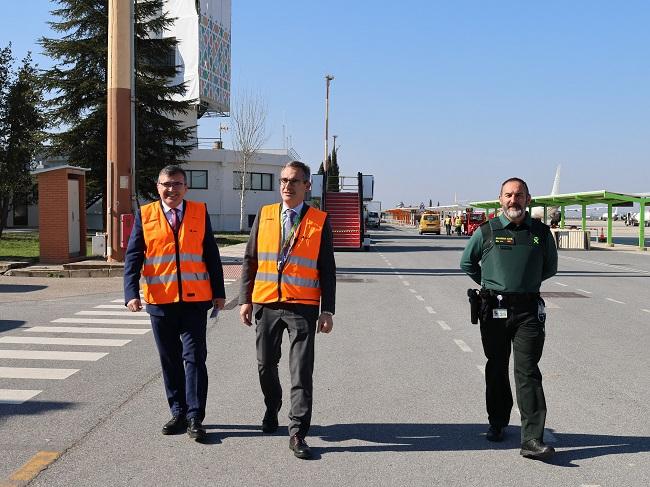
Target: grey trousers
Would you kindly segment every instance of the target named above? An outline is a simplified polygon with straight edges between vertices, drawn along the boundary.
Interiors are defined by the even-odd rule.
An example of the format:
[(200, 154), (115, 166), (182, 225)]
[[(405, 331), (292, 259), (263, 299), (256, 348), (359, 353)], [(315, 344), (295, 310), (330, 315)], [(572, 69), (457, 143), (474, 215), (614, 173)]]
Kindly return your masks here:
[(266, 407), (271, 410), (278, 409), (282, 400), (282, 390), (278, 374), (278, 366), (281, 356), (282, 337), (285, 329), (288, 331), (290, 343), (289, 354), (289, 366), (291, 378), (291, 405), (289, 413), (289, 434), (305, 437), (311, 424), (313, 383), (312, 378), (314, 363), (314, 342), (318, 312), (318, 306), (296, 304), (288, 305), (274, 304), (272, 305), (254, 305), (254, 314), (256, 322), (256, 343), (259, 379)]

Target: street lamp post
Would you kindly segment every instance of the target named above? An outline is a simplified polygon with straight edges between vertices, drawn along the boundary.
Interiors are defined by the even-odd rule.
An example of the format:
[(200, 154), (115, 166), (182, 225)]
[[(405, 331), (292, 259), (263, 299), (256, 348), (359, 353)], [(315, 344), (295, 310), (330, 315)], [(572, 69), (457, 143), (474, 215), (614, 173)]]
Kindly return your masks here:
[[(326, 96), (325, 119), (325, 149), (324, 160), (323, 165), (325, 178), (327, 177), (327, 173), (328, 169), (327, 165), (328, 149), (328, 128), (329, 106), (329, 89), (330, 83), (335, 77), (329, 74), (325, 76), (326, 84)], [(325, 179), (325, 189), (327, 186), (327, 180)]]

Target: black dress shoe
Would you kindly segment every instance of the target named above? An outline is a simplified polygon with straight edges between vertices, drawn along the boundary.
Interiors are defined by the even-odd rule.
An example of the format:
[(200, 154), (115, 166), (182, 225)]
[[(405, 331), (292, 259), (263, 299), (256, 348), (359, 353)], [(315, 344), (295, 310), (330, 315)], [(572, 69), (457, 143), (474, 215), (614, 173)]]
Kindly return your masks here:
[(199, 442), (204, 440), (208, 437), (205, 429), (203, 426), (201, 421), (195, 418), (192, 418), (188, 420), (187, 432), (189, 437)]
[(162, 428), (162, 434), (165, 435), (177, 434), (182, 432), (186, 428), (187, 424), (185, 416), (177, 415), (171, 418)]
[(521, 448), (520, 454), (527, 458), (538, 459), (542, 460), (548, 458), (555, 453), (555, 449), (543, 443), (543, 441), (537, 439), (533, 439), (522, 443)]
[(504, 434), (503, 428), (498, 426), (490, 425), (490, 426), (486, 434), (486, 438), (488, 441), (495, 442), (500, 442), (503, 440)]
[(312, 455), (310, 447), (308, 446), (303, 438), (297, 435), (294, 435), (290, 437), (289, 448), (293, 451), (295, 456), (301, 459), (309, 459)]
[(275, 410), (267, 408), (262, 423), (262, 431), (268, 434), (275, 433), (278, 429), (279, 425), (278, 418), (278, 413), (282, 405), (281, 400), (279, 404)]

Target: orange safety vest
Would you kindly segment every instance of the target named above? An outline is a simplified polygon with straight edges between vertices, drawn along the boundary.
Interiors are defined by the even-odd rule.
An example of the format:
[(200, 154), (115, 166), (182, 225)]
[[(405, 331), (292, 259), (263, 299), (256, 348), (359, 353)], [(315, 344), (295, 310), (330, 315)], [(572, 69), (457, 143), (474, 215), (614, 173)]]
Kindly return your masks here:
[(310, 207), (302, 218), (292, 240), (289, 252), (285, 262), (281, 266), (281, 204), (271, 204), (263, 207), (260, 213), (257, 246), (258, 267), (253, 288), (252, 302), (260, 304), (276, 302), (298, 303), (319, 306), (321, 293), (317, 264), (323, 229), (327, 213)]
[(175, 235), (164, 213), (161, 203), (157, 201), (141, 207), (142, 225), (146, 249), (142, 274), (144, 282), (143, 286), (144, 300), (151, 304), (165, 304), (178, 302), (211, 301), (212, 293), (209, 276), (203, 257), (203, 243), (205, 232), (206, 204), (189, 201), (185, 201), (185, 210), (177, 235)]

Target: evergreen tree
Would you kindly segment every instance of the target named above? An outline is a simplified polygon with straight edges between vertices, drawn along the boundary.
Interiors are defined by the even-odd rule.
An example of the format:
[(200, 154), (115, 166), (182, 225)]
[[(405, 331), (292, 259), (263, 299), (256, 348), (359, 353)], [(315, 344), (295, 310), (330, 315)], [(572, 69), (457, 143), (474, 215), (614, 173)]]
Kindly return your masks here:
[(339, 192), (339, 168), (337, 158), (338, 149), (333, 149), (332, 153), (328, 157), (328, 178), (327, 191), (332, 192)]
[(9, 208), (13, 201), (14, 197), (30, 193), (33, 185), (30, 173), (36, 152), (41, 146), (45, 121), (42, 112), (42, 96), (35, 67), (32, 65), (31, 54), (27, 55), (17, 73), (12, 77), (11, 66), (12, 57), (9, 46), (0, 52), (0, 135), (0, 237), (6, 225)]
[[(108, 15), (108, 0), (56, 0), (60, 7), (50, 13), (61, 20), (50, 22), (51, 29), (63, 35), (60, 39), (42, 38), (40, 42), (46, 54), (59, 62), (43, 74), (44, 86), (54, 95), (48, 102), (50, 124), (57, 130), (51, 134), (51, 154), (67, 156), (70, 164), (92, 168), (87, 177), (87, 203), (91, 203), (104, 195), (106, 190), (106, 171)], [(174, 20), (162, 14), (163, 0), (139, 0), (136, 4), (136, 94), (136, 190), (138, 195), (151, 198), (156, 196), (153, 181), (162, 167), (168, 164), (181, 162), (191, 148), (187, 143), (193, 129), (168, 118), (192, 108), (190, 102), (173, 101), (172, 97), (185, 91), (184, 84), (168, 85), (169, 81), (176, 72), (177, 67), (165, 61), (176, 44), (176, 40), (155, 38)]]

